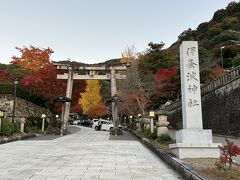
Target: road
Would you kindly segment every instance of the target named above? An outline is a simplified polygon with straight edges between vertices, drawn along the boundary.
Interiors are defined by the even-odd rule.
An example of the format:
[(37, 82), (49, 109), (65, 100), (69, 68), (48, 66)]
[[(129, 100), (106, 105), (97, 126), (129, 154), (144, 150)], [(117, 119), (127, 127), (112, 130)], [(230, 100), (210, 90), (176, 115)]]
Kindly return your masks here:
[(85, 179), (89, 180), (96, 179), (104, 179), (108, 180), (112, 179), (123, 180), (138, 180), (142, 179), (149, 180), (153, 179), (160, 180), (169, 180), (180, 179), (179, 175), (172, 170), (153, 153), (137, 140), (133, 138), (128, 139), (123, 136), (119, 138), (110, 137), (109, 132), (100, 131), (96, 131), (90, 128), (81, 127), (81, 130), (69, 135), (59, 138), (39, 138), (23, 141), (19, 141), (0, 145), (0, 180), (15, 179), (23, 180), (28, 179), (49, 179), (53, 180), (70, 179)]

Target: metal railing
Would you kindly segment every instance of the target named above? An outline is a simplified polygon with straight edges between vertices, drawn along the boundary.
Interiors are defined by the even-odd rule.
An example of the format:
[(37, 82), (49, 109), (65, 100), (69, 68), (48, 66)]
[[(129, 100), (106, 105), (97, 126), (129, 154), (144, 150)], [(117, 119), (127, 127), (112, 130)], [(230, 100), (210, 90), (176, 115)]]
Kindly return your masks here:
[[(209, 83), (202, 86), (201, 89), (201, 94), (204, 95), (207, 93), (212, 91), (233, 81), (239, 78), (240, 78), (240, 66), (238, 66), (230, 71), (216, 78), (216, 79)], [(167, 112), (170, 112), (176, 110), (176, 109), (181, 107), (181, 99), (173, 103), (172, 104), (165, 107)]]

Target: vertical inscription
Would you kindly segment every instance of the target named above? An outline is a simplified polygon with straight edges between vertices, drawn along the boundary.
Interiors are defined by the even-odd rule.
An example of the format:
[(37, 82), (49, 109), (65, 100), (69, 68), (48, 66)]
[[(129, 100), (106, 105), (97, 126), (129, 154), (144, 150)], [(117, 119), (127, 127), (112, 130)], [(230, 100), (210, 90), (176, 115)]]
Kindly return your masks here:
[(198, 50), (198, 46), (196, 41), (183, 41), (180, 47), (180, 51), (181, 77), (182, 101), (183, 111), (183, 127), (186, 128), (202, 128), (202, 117), (200, 88), (199, 67)]

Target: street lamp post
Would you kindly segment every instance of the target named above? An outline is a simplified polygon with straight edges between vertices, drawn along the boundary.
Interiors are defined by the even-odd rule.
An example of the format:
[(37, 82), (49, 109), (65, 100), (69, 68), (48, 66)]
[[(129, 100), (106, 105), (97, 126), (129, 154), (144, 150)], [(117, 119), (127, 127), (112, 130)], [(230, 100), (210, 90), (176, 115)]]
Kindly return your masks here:
[(0, 110), (0, 133), (1, 131), (1, 123), (3, 116), (4, 118), (4, 113), (5, 111), (1, 109)]
[(221, 60), (222, 70), (223, 68), (223, 50), (225, 47), (226, 46), (222, 46), (221, 49)]
[(13, 132), (14, 134), (14, 129), (15, 115), (16, 101), (17, 87), (18, 83), (19, 85), (19, 81), (16, 77), (14, 80), (14, 98), (13, 103), (12, 118), (13, 128)]
[(154, 132), (153, 127), (153, 119), (155, 116), (155, 115), (154, 111), (150, 111), (149, 113), (150, 121), (151, 133), (153, 133)]
[(129, 116), (130, 120), (130, 124), (132, 124), (132, 122), (133, 116), (131, 115)]
[(55, 116), (56, 120), (57, 124), (56, 122), (58, 128), (59, 126), (59, 115), (57, 113)]
[(44, 133), (45, 120), (46, 116), (45, 114), (42, 114), (41, 118), (42, 116), (42, 132)]

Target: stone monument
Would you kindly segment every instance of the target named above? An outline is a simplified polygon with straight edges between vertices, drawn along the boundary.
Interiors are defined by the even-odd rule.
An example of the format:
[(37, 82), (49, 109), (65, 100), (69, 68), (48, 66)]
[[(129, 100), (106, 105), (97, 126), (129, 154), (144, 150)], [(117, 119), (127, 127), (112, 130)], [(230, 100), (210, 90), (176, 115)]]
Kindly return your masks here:
[(199, 69), (198, 46), (197, 41), (183, 41), (180, 47), (180, 57), (181, 79), (182, 107), (183, 125), (183, 129), (176, 132), (176, 144), (170, 144), (169, 146), (173, 153), (177, 155), (177, 157), (181, 159), (186, 158), (218, 158), (220, 155), (220, 151), (218, 147), (219, 144), (212, 142), (212, 131), (203, 129), (202, 119), (201, 96)]

